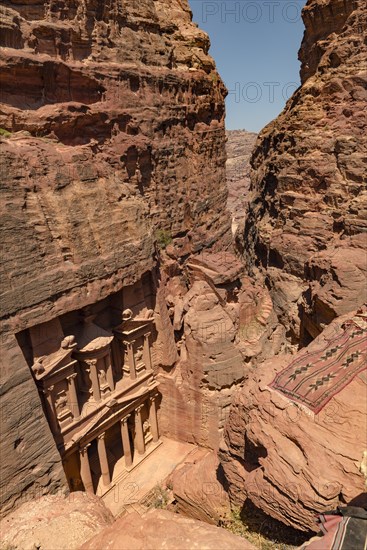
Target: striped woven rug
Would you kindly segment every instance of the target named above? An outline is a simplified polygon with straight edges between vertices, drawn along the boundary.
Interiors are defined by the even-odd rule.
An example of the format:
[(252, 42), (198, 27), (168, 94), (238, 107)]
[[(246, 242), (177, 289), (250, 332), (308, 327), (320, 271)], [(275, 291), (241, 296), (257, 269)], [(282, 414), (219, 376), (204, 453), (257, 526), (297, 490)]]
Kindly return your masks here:
[(311, 353), (307, 352), (298, 357), (287, 367), (276, 376), (270, 386), (293, 401), (301, 403), (317, 415), (331, 398), (349, 384), (355, 376), (367, 368), (367, 324), (364, 318), (359, 319), (355, 317), (344, 324), (344, 332), (340, 333), (333, 339), (327, 342), (324, 348)]

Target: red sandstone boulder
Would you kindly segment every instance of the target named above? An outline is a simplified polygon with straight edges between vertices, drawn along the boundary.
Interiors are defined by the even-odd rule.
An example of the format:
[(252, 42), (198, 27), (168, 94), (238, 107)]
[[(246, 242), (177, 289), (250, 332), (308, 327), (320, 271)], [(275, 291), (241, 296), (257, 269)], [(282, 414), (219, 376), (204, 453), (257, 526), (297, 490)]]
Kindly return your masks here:
[[(281, 371), (297, 358), (301, 358), (312, 364), (329, 357), (335, 352), (345, 361), (355, 360), (348, 346), (355, 336), (343, 343), (340, 338), (344, 337), (350, 318), (354, 319), (366, 330), (367, 320), (352, 315), (338, 318), (314, 341), (295, 356), (285, 355), (273, 358), (255, 369), (241, 391), (236, 394), (226, 425), (220, 451), (221, 462), (229, 489), (230, 500), (237, 506), (242, 506), (247, 499), (266, 513), (286, 524), (302, 530), (318, 530), (314, 520), (316, 515), (350, 502), (361, 494), (365, 488), (361, 465), (367, 445), (367, 432), (366, 371), (359, 370), (351, 381), (330, 399), (317, 414), (305, 406), (294, 401), (270, 387), (276, 373)], [(355, 350), (362, 353), (360, 366), (365, 368), (365, 342), (361, 341)], [(326, 377), (334, 371), (328, 369), (320, 374)], [(329, 378), (328, 387), (333, 388), (333, 378)]]
[(207, 550), (254, 550), (253, 546), (246, 540), (224, 530), (192, 519), (182, 517), (165, 510), (153, 510), (143, 516), (136, 513), (132, 513), (120, 518), (112, 525), (83, 545), (80, 550), (120, 550), (124, 549), (135, 550), (186, 550), (190, 549)]
[(14, 550), (65, 550), (73, 550), (77, 548), (92, 536), (113, 523), (113, 517), (111, 513), (97, 496), (82, 492), (75, 492), (66, 497), (62, 496), (51, 495), (27, 502), (15, 511), (1, 520), (0, 527), (2, 547)]
[(172, 476), (173, 493), (177, 502), (177, 509), (186, 516), (213, 524), (217, 524), (222, 520), (230, 516), (230, 504), (228, 494), (226, 493), (220, 480), (223, 480), (223, 475), (219, 467), (219, 461), (216, 453), (212, 452), (193, 464), (186, 464), (180, 468), (176, 469)]

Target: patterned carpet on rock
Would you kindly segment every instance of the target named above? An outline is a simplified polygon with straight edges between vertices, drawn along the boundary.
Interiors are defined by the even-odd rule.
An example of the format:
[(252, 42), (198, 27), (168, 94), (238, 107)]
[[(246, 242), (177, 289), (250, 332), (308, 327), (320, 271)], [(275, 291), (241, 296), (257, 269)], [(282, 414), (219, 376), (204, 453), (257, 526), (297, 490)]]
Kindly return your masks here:
[(293, 401), (301, 403), (317, 415), (330, 399), (344, 388), (360, 373), (367, 368), (367, 328), (366, 315), (355, 316), (344, 324), (342, 332), (332, 339), (328, 341), (324, 347), (313, 352), (305, 351), (293, 361), (284, 370), (277, 374), (270, 386)]

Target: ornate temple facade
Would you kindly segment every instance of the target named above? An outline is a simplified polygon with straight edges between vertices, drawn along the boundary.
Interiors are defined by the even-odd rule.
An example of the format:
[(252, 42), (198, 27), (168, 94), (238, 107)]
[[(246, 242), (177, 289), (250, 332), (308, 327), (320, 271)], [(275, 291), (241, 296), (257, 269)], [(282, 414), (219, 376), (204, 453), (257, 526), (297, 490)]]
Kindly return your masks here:
[(41, 397), (48, 422), (62, 459), (66, 476), (71, 490), (84, 490), (104, 495), (120, 477), (130, 470), (148, 453), (160, 444), (157, 414), (157, 407), (159, 400), (158, 386), (153, 369), (151, 352), (152, 338), (155, 330), (152, 310), (145, 310), (141, 316), (134, 316), (130, 309), (124, 310), (119, 322), (109, 329), (96, 322), (96, 315), (89, 307), (78, 312), (78, 319), (66, 332), (61, 321), (57, 319), (29, 329), (27, 336), (32, 357), (31, 368)]

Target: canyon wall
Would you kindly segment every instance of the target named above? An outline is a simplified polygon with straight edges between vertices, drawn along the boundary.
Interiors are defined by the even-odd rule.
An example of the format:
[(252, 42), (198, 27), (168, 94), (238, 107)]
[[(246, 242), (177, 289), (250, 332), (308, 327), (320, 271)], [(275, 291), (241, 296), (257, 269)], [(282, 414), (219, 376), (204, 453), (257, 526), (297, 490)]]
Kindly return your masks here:
[(249, 201), (250, 175), (250, 160), (257, 136), (255, 132), (249, 132), (245, 130), (226, 130), (227, 141), (226, 146), (227, 155), (226, 168), (226, 177), (228, 189), (228, 196), (227, 207), (232, 216), (232, 233), (235, 234), (237, 230), (243, 231), (247, 209)]
[(153, 310), (157, 332), (152, 351), (155, 370), (171, 368), (179, 357), (166, 301), (166, 285), (158, 260), (160, 250), (170, 244), (178, 268), (192, 254), (215, 244), (220, 251), (230, 243), (230, 219), (223, 206), (226, 200), (224, 106), (225, 89), (208, 54), (209, 38), (192, 23), (187, 0), (73, 1), (50, 2), (25, 0), (21, 2), (4, 1), (1, 5), (1, 39), (0, 64), (1, 92), (0, 116), (2, 207), (1, 372), (2, 391), (1, 498), (4, 513), (29, 496), (36, 496), (67, 488), (61, 461), (48, 425), (30, 369), (34, 359), (29, 339), (35, 326), (48, 335), (53, 320), (66, 337), (78, 309), (92, 305), (99, 325), (109, 329), (121, 316), (122, 310), (129, 307), (135, 316)]
[(251, 191), (254, 195), (249, 209), (242, 245), (248, 267), (255, 276), (259, 269), (266, 277), (279, 319), (286, 326), (289, 337), (306, 345), (335, 317), (357, 308), (366, 298), (366, 176), (365, 167), (367, 148), (365, 129), (366, 89), (366, 47), (365, 38), (367, 14), (364, 0), (309, 0), (303, 11), (305, 31), (300, 53), (302, 85), (289, 100), (281, 115), (261, 132), (252, 157)]
[[(305, 32), (300, 52), (302, 84), (289, 101), (281, 114), (260, 133), (252, 157), (250, 201), (244, 233), (237, 236), (237, 242), (244, 253), (247, 269), (255, 281), (264, 281), (269, 290), (278, 319), (284, 327), (289, 341), (303, 348), (294, 355), (287, 354), (265, 361), (258, 355), (243, 388), (234, 396), (219, 452), (221, 468), (232, 504), (239, 507), (255, 506), (274, 518), (300, 530), (318, 530), (315, 515), (345, 504), (362, 505), (364, 478), (361, 466), (366, 445), (366, 307), (366, 249), (366, 174), (367, 146), (365, 131), (367, 98), (366, 47), (367, 13), (365, 1), (309, 0), (303, 11)], [(276, 375), (289, 366), (288, 379), (283, 379), (283, 392), (274, 386)], [(327, 399), (318, 408), (312, 405), (315, 393), (320, 388)], [(299, 389), (305, 383), (305, 396), (291, 390), (292, 379)], [(181, 489), (180, 498), (193, 499), (193, 490), (186, 497)]]
[[(235, 396), (225, 428), (219, 454), (225, 477), (225, 482), (232, 504), (239, 507), (250, 504), (276, 519), (299, 530), (320, 530), (315, 520), (317, 515), (347, 504), (365, 506), (365, 480), (362, 470), (363, 457), (367, 444), (367, 429), (366, 376), (365, 368), (367, 357), (366, 343), (367, 329), (366, 308), (363, 315), (345, 315), (335, 320), (308, 346), (295, 355), (280, 355), (259, 365), (248, 378), (245, 386)], [(320, 370), (317, 381), (329, 397), (318, 413), (308, 408), (305, 401), (295, 400), (291, 393), (275, 391), (272, 382), (277, 373), (296, 361), (301, 365), (299, 369), (294, 368), (292, 372), (298, 383), (302, 383), (304, 377), (313, 382), (307, 368), (319, 365)], [(338, 371), (332, 365), (338, 363), (337, 350), (342, 349), (340, 363), (346, 359), (345, 371), (355, 359), (350, 350), (351, 342), (359, 337), (361, 341), (358, 348), (360, 355), (360, 368), (353, 373), (347, 373), (343, 383), (328, 382), (328, 374), (333, 379)], [(356, 321), (356, 330), (349, 342), (345, 342), (345, 333), (352, 318)], [(333, 357), (333, 362), (327, 366), (326, 357)], [(311, 400), (313, 390), (308, 392)]]

